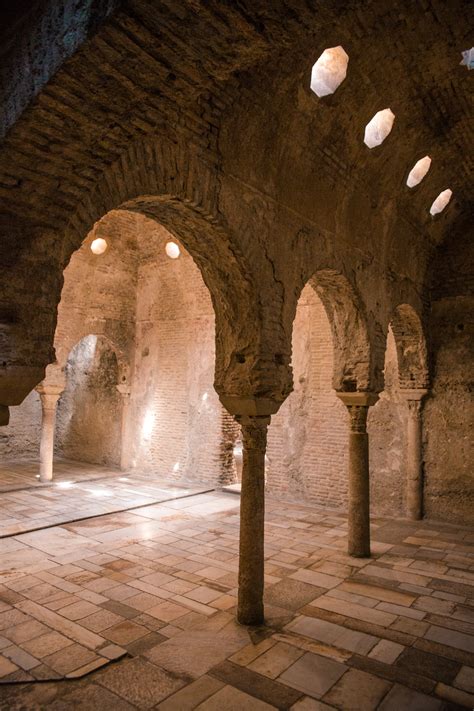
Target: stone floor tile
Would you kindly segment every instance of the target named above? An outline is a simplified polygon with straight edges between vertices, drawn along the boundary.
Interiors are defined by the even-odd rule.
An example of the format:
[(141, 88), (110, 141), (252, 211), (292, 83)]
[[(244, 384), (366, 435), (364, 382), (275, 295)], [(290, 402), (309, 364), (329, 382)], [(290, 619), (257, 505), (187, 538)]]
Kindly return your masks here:
[(347, 670), (347, 666), (326, 658), (309, 653), (306, 653), (279, 677), (279, 681), (300, 691), (309, 696), (320, 698), (334, 685)]
[(208, 699), (197, 706), (195, 711), (241, 711), (245, 708), (252, 709), (256, 711), (269, 711), (275, 707), (257, 699), (231, 686), (225, 686)]
[(209, 673), (209, 675), (227, 684), (239, 689), (245, 693), (266, 703), (275, 708), (284, 709), (288, 708), (293, 704), (302, 696), (301, 692), (277, 681), (270, 679), (252, 671), (247, 668), (238, 666), (228, 661), (225, 661), (212, 669)]
[(93, 711), (100, 709), (100, 711), (132, 711), (136, 708), (107, 689), (95, 684), (89, 684), (91, 685), (78, 687), (48, 705), (48, 711), (64, 711), (67, 709), (84, 709), (84, 711)]
[(399, 617), (390, 627), (391, 630), (395, 630), (404, 633), (421, 637), (425, 634), (429, 627), (429, 624), (425, 622), (406, 618), (407, 617)]
[(406, 670), (435, 680), (444, 682), (449, 684), (454, 680), (461, 666), (458, 662), (414, 648), (406, 648), (398, 658), (396, 662), (397, 667), (406, 669)]
[(192, 600), (206, 604), (211, 602), (221, 596), (222, 592), (203, 586), (199, 586), (188, 592), (183, 596)]
[(438, 700), (434, 698), (418, 692), (406, 687), (396, 684), (387, 694), (378, 707), (378, 711), (441, 711), (442, 703)]
[(8, 638), (11, 642), (18, 644), (29, 640), (48, 632), (48, 628), (46, 626), (35, 620), (30, 620), (30, 621), (22, 623), (13, 627), (3, 630), (3, 635)]
[(89, 602), (85, 601), (80, 601), (67, 606), (60, 609), (60, 614), (70, 620), (74, 620), (75, 621), (92, 614), (96, 612), (100, 609), (95, 605)]
[(375, 599), (376, 600), (400, 605), (409, 606), (415, 601), (415, 596), (386, 588), (381, 586), (377, 586), (354, 581), (348, 581), (346, 580), (338, 589), (355, 594)]
[(469, 693), (474, 693), (474, 667), (463, 666), (459, 672), (454, 680), (453, 685)]
[(21, 643), (21, 647), (35, 657), (41, 659), (48, 655), (63, 649), (73, 644), (72, 640), (57, 632), (52, 631), (30, 640)]
[(243, 647), (229, 658), (230, 661), (243, 666), (248, 666), (252, 661), (276, 644), (272, 638), (267, 638), (256, 644), (250, 644)]
[(380, 701), (387, 693), (392, 686), (389, 682), (382, 680), (371, 674), (356, 670), (348, 670), (341, 678), (324, 696), (324, 701), (338, 708), (344, 709), (344, 711), (372, 711), (377, 708)]
[(65, 675), (97, 659), (97, 655), (90, 650), (78, 644), (74, 644), (64, 650), (61, 650), (43, 658), (44, 663), (59, 674)]
[(320, 619), (303, 616), (299, 616), (288, 625), (286, 629), (297, 633), (337, 647), (362, 654), (366, 654), (373, 648), (379, 639), (375, 636), (345, 628), (342, 626)]
[(290, 711), (331, 711), (335, 708), (313, 698), (306, 696), (304, 696), (293, 705), (291, 707)]
[(301, 569), (291, 575), (290, 578), (296, 580), (308, 583), (317, 587), (328, 589), (334, 588), (344, 581), (342, 580), (344, 579), (307, 569)]
[(103, 637), (119, 645), (125, 645), (147, 635), (149, 631), (146, 627), (137, 624), (129, 620), (124, 620), (102, 631)]
[(29, 614), (37, 620), (45, 624), (60, 633), (66, 635), (76, 642), (93, 649), (99, 646), (103, 643), (103, 638), (88, 630), (73, 621), (67, 619), (58, 614), (43, 607), (32, 601), (27, 601), (17, 604), (21, 609)]
[(28, 671), (36, 667), (40, 664), (40, 661), (16, 645), (12, 645), (2, 650), (2, 654), (9, 659), (20, 668), (26, 671)]
[(151, 650), (145, 653), (146, 657), (155, 664), (175, 674), (196, 678), (204, 674), (248, 643), (249, 639), (247, 631), (243, 628), (236, 628), (226, 631), (222, 631), (219, 636), (213, 631), (187, 631), (175, 636)]
[(189, 610), (182, 606), (169, 601), (165, 601), (149, 609), (145, 612), (150, 616), (155, 617), (164, 622), (171, 622), (181, 617), (189, 612)]
[(81, 619), (81, 626), (83, 626), (87, 629), (99, 633), (108, 628), (124, 620), (122, 617), (105, 609), (101, 609), (101, 610)]
[(387, 627), (396, 620), (396, 615), (381, 611), (378, 609), (370, 608), (341, 600), (327, 596), (322, 596), (313, 601), (310, 605), (334, 612), (339, 614), (382, 626)]
[(0, 654), (0, 677), (4, 677), (18, 670), (18, 666), (15, 665), (11, 660), (7, 658)]
[(474, 654), (474, 636), (469, 635), (445, 628), (431, 625), (424, 636), (427, 639), (460, 649)]
[(380, 610), (388, 612), (396, 616), (402, 616), (407, 617), (411, 619), (422, 620), (426, 616), (426, 612), (410, 607), (402, 606), (390, 603), (383, 603), (385, 602), (377, 604), (376, 610)]
[(296, 647), (279, 642), (254, 660), (248, 666), (249, 669), (263, 675), (273, 679), (277, 678), (280, 674), (302, 656), (304, 652)]
[(453, 704), (470, 709), (474, 709), (474, 694), (471, 694), (459, 689), (450, 686), (441, 682), (436, 685), (435, 692), (438, 696)]
[(285, 579), (265, 589), (265, 594), (264, 599), (265, 603), (292, 610), (296, 610), (313, 601), (319, 594), (323, 594), (326, 590), (324, 587), (318, 588), (311, 584), (289, 578)]
[(157, 707), (158, 711), (193, 711), (196, 707), (225, 686), (223, 682), (206, 675), (205, 675), (180, 690), (160, 703)]
[(185, 685), (185, 681), (174, 676), (160, 668), (141, 659), (127, 659), (116, 665), (111, 665), (100, 671), (95, 675), (95, 682), (111, 691), (129, 703), (143, 710), (150, 709)]
[(397, 643), (388, 640), (382, 639), (376, 645), (370, 652), (368, 656), (382, 662), (389, 664), (393, 664), (405, 648), (405, 647)]

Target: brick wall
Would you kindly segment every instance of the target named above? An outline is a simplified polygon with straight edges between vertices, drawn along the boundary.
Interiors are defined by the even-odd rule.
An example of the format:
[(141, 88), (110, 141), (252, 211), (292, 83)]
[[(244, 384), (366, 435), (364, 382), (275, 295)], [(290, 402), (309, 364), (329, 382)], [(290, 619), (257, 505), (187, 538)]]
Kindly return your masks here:
[(347, 417), (345, 408), (336, 396), (331, 384), (333, 369), (333, 353), (331, 329), (322, 304), (312, 287), (308, 285), (303, 291), (298, 304), (293, 333), (293, 347), (294, 391), (288, 398), (272, 421), (269, 432), (267, 487), (270, 493), (281, 494), (336, 508), (345, 506), (347, 498)]
[(138, 240), (142, 245), (143, 257), (138, 268), (135, 353), (130, 410), (131, 438), (133, 445), (132, 466), (152, 471), (158, 475), (175, 479), (188, 478), (214, 483), (220, 480), (221, 406), (213, 387), (215, 347), (214, 340), (214, 314), (210, 297), (197, 267), (187, 252), (181, 247), (181, 256), (174, 260), (165, 255), (165, 243), (173, 237), (164, 229), (155, 225), (144, 234), (144, 225), (140, 224)]

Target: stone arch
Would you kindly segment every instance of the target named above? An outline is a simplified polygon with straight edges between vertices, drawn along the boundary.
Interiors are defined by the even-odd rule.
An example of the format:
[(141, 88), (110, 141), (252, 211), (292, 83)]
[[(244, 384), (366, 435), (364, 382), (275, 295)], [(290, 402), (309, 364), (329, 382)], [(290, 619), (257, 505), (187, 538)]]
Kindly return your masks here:
[(421, 320), (414, 308), (408, 304), (404, 303), (397, 306), (393, 313), (390, 324), (395, 340), (398, 364), (399, 384), (402, 389), (423, 389), (427, 387), (429, 382), (429, 376), (426, 341)]
[(338, 391), (348, 392), (355, 391), (367, 391), (375, 388), (377, 384), (375, 359), (364, 309), (360, 297), (348, 279), (340, 271), (333, 269), (320, 269), (310, 278), (309, 282), (323, 303), (333, 333), (334, 357), (333, 387)]
[(209, 290), (216, 316), (216, 360), (215, 387), (225, 406), (231, 409), (254, 410), (256, 398), (264, 408), (275, 411), (291, 389), (291, 372), (287, 364), (275, 360), (274, 364), (261, 354), (261, 329), (266, 327), (260, 313), (261, 305), (255, 293), (251, 266), (241, 252), (231, 230), (224, 222), (218, 207), (219, 174), (216, 166), (202, 158), (197, 149), (164, 140), (135, 143), (107, 169), (66, 226), (62, 253), (65, 263), (97, 221), (112, 209), (135, 211), (156, 220), (181, 242), (196, 263)]

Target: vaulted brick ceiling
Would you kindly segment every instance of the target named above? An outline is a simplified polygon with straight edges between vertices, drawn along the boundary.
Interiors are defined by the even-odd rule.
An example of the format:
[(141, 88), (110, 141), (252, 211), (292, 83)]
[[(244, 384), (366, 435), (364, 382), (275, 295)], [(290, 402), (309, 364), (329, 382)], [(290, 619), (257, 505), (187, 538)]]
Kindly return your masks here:
[[(460, 65), (461, 51), (468, 47), (468, 2), (328, 2), (179, 2), (158, 3), (145, 0), (128, 0), (115, 9), (113, 2), (93, 3), (90, 15), (82, 2), (74, 14), (54, 18), (50, 3), (39, 3), (23, 21), (21, 51), (18, 40), (5, 41), (6, 126), (7, 136), (2, 152), (0, 182), (5, 211), (28, 222), (62, 228), (81, 195), (134, 140), (164, 134), (192, 142), (240, 177), (287, 203), (298, 199), (303, 207), (314, 199), (315, 190), (334, 189), (346, 200), (380, 212), (390, 200), (420, 233), (432, 232), (438, 242), (442, 233), (469, 213), (472, 182), (472, 136), (471, 75)], [(308, 90), (311, 66), (325, 47), (342, 44), (350, 56), (348, 77), (334, 96), (318, 99)], [(392, 134), (382, 147), (370, 152), (362, 142), (364, 126), (377, 110), (390, 106), (397, 116)], [(407, 173), (419, 157), (428, 153), (434, 159), (429, 180), (412, 192), (403, 189)], [(432, 225), (426, 213), (439, 188), (452, 187), (455, 201), (440, 224)], [(24, 57), (23, 72), (12, 72), (11, 61)], [(41, 87), (58, 65), (62, 65), (46, 86)], [(82, 42), (85, 31), (94, 35)], [(78, 44), (69, 60), (65, 55)], [(241, 147), (251, 146), (252, 156)], [(349, 214), (360, 217), (357, 207)]]

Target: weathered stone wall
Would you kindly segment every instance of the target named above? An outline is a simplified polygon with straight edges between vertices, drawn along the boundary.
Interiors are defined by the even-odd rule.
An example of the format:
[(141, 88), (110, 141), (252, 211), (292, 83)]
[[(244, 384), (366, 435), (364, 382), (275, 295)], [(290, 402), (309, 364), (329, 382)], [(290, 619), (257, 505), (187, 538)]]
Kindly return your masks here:
[(56, 453), (69, 459), (101, 464), (118, 465), (120, 461), (121, 409), (121, 398), (116, 388), (118, 376), (118, 365), (116, 355), (105, 338), (92, 335), (84, 338), (75, 346), (69, 356), (66, 367), (66, 388), (58, 402), (56, 425)]
[(406, 445), (407, 411), (407, 403), (400, 395), (398, 364), (394, 337), (391, 328), (388, 332), (384, 374), (384, 388), (377, 403), (370, 408), (367, 425), (369, 436), (370, 483), (371, 509), (373, 513), (390, 516), (405, 516)]
[(268, 444), (267, 488), (269, 492), (336, 508), (345, 507), (347, 499), (347, 458), (348, 426), (346, 410), (337, 397), (332, 387), (333, 363), (333, 339), (329, 322), (321, 302), (312, 286), (307, 285), (303, 291), (298, 304), (294, 325), (292, 362), (295, 386), (294, 390), (273, 418), (269, 431)]
[(21, 459), (38, 458), (41, 423), (41, 406), (40, 397), (34, 389), (18, 407), (11, 408), (9, 425), (0, 429), (0, 461), (17, 460)]
[(432, 269), (432, 302), (430, 318), (431, 350), (433, 378), (431, 391), (426, 399), (423, 413), (425, 484), (424, 506), (426, 515), (435, 518), (466, 523), (474, 523), (474, 479), (472, 465), (474, 454), (473, 438), (474, 426), (473, 388), (474, 320), (474, 246), (472, 229), (465, 228), (458, 240), (450, 240), (441, 249)]
[(135, 354), (130, 409), (131, 439), (133, 443), (132, 466), (151, 471), (157, 475), (174, 479), (187, 478), (216, 483), (221, 479), (221, 406), (213, 387), (215, 355), (214, 314), (210, 297), (199, 270), (183, 247), (179, 259), (170, 259), (165, 252), (166, 241), (175, 239), (164, 228), (140, 217), (137, 238), (141, 251), (137, 280), (138, 286), (136, 316)]

